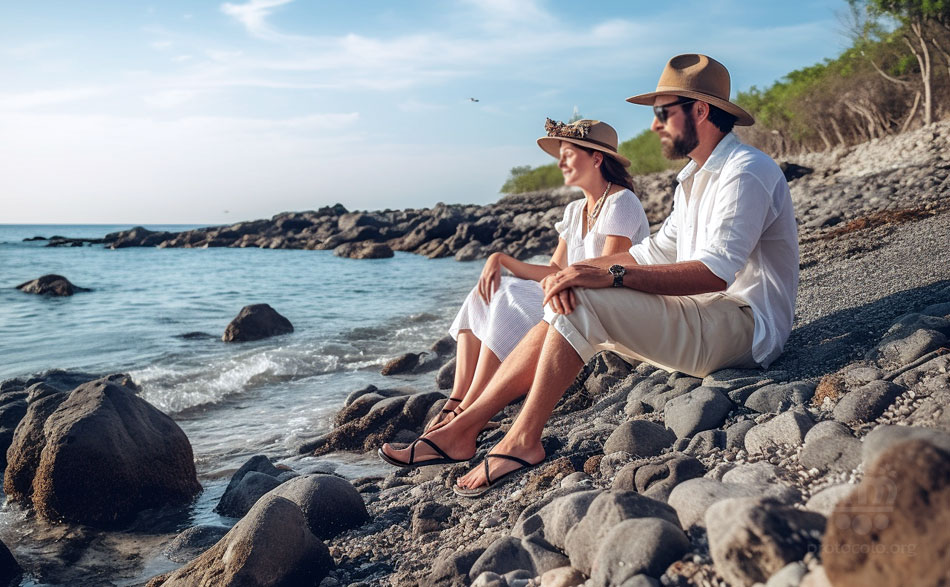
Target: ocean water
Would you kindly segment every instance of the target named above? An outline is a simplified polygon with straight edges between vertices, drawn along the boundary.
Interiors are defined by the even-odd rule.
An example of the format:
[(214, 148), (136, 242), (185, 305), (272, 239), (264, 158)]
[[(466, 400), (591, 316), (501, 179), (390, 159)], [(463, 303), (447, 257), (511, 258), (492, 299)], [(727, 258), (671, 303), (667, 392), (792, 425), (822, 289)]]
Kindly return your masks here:
[[(187, 523), (221, 523), (212, 510), (232, 472), (255, 453), (309, 465), (292, 456), (298, 444), (328, 431), (333, 416), (349, 393), (366, 385), (435, 389), (434, 373), (403, 377), (381, 377), (378, 369), (389, 359), (404, 352), (424, 350), (445, 334), (459, 304), (476, 280), (483, 265), (397, 253), (392, 259), (356, 260), (335, 257), (331, 251), (307, 251), (215, 248), (203, 249), (126, 248), (112, 251), (100, 245), (49, 248), (44, 241), (23, 242), (30, 236), (100, 237), (131, 226), (48, 226), (0, 225), (0, 380), (26, 376), (55, 368), (101, 373), (128, 372), (142, 388), (142, 397), (175, 419), (191, 440), (203, 491)], [(224, 344), (220, 339), (225, 327), (244, 305), (266, 302), (292, 322), (295, 333), (250, 343)], [(14, 288), (19, 284), (48, 273), (62, 274), (76, 285), (92, 289), (65, 299), (25, 294)], [(328, 458), (320, 466), (353, 477), (389, 469), (372, 458), (344, 455)], [(8, 506), (0, 510), (0, 539), (16, 542), (24, 513)], [(182, 230), (187, 226), (146, 226), (151, 229)]]

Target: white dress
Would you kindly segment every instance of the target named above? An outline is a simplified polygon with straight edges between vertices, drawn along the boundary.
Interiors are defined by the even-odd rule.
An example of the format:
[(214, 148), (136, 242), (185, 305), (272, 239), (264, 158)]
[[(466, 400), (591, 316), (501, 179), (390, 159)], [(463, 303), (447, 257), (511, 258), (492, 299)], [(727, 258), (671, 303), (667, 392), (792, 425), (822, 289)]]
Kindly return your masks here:
[[(457, 340), (459, 331), (467, 328), (492, 351), (500, 360), (504, 360), (530, 329), (543, 319), (543, 290), (538, 282), (504, 275), (487, 305), (478, 293), (476, 285), (468, 295), (450, 329), (451, 336)], [(567, 205), (563, 219), (554, 225), (567, 247), (567, 261), (569, 265), (587, 259), (600, 256), (608, 235), (628, 237), (634, 245), (649, 236), (649, 224), (640, 201), (629, 189), (608, 195), (593, 227), (586, 235), (582, 235), (583, 224), (586, 220), (586, 199), (575, 200)]]

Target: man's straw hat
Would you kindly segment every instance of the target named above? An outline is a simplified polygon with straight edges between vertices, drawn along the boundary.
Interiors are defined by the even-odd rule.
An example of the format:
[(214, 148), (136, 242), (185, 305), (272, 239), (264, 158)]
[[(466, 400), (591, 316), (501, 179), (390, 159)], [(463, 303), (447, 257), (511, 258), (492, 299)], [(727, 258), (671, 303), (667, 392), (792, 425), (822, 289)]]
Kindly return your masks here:
[(575, 144), (590, 149), (600, 151), (621, 163), (625, 168), (630, 166), (630, 161), (618, 153), (618, 135), (614, 128), (605, 122), (585, 119), (570, 123), (556, 122), (549, 118), (544, 125), (548, 135), (537, 139), (538, 145), (546, 152), (556, 158), (560, 157), (560, 143), (563, 141)]
[(730, 91), (730, 76), (726, 68), (719, 62), (707, 56), (698, 54), (685, 54), (671, 58), (661, 75), (655, 92), (637, 95), (627, 99), (628, 102), (653, 106), (655, 97), (661, 95), (673, 95), (697, 99), (708, 103), (738, 117), (736, 125), (747, 126), (754, 124), (754, 118), (743, 109), (729, 101)]

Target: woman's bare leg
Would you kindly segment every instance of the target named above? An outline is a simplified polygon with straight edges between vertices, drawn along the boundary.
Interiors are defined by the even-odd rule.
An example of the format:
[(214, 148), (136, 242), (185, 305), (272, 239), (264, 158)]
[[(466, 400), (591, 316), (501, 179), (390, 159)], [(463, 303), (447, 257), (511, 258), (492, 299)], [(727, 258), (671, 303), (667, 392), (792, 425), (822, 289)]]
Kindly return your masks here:
[(484, 391), (493, 377), (497, 372), (502, 362), (487, 345), (482, 344), (475, 371), (461, 405), (462, 409), (468, 409)]
[[(540, 322), (525, 336), (507, 359), (502, 363), (482, 394), (470, 407), (447, 424), (423, 435), (440, 446), (451, 458), (462, 459), (471, 457), (475, 451), (475, 440), (486, 423), (509, 403), (528, 392), (535, 374), (548, 326), (547, 322)], [(410, 449), (394, 449), (390, 444), (384, 444), (383, 449), (390, 457), (406, 462), (410, 457)], [(437, 456), (433, 450), (423, 443), (416, 445), (415, 453), (417, 461)]]
[[(481, 355), (487, 353), (494, 356), (481, 342), (470, 329), (463, 329), (458, 331), (457, 342), (456, 366), (452, 391), (449, 397), (453, 399), (463, 400), (469, 395), (469, 391), (481, 361)], [(453, 416), (453, 414), (443, 412), (436, 415), (431, 421), (426, 424), (426, 432), (446, 424)], [(462, 401), (452, 402), (448, 401), (444, 404), (443, 409), (452, 410), (461, 405)]]
[[(557, 403), (584, 365), (583, 361), (570, 344), (554, 328), (548, 328), (540, 355), (536, 362), (537, 367), (524, 404), (511, 428), (500, 442), (494, 447), (493, 452), (515, 456), (531, 463), (540, 462), (546, 456), (541, 441), (544, 427)], [(457, 485), (462, 488), (472, 489), (488, 484), (483, 466), (477, 466), (468, 473), (457, 480)], [(492, 479), (496, 479), (505, 473), (520, 467), (517, 463), (499, 459), (493, 461)], [(491, 391), (486, 390), (485, 396)]]

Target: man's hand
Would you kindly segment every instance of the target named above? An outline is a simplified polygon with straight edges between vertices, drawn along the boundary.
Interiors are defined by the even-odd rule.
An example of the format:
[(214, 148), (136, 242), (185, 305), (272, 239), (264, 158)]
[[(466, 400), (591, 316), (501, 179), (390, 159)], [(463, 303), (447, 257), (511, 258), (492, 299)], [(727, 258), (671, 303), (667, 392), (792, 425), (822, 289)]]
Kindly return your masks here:
[(541, 283), (545, 293), (544, 304), (551, 303), (553, 309), (556, 313), (567, 314), (571, 313), (576, 305), (571, 287), (598, 288), (612, 287), (613, 276), (605, 269), (582, 263), (577, 263), (546, 277)]

